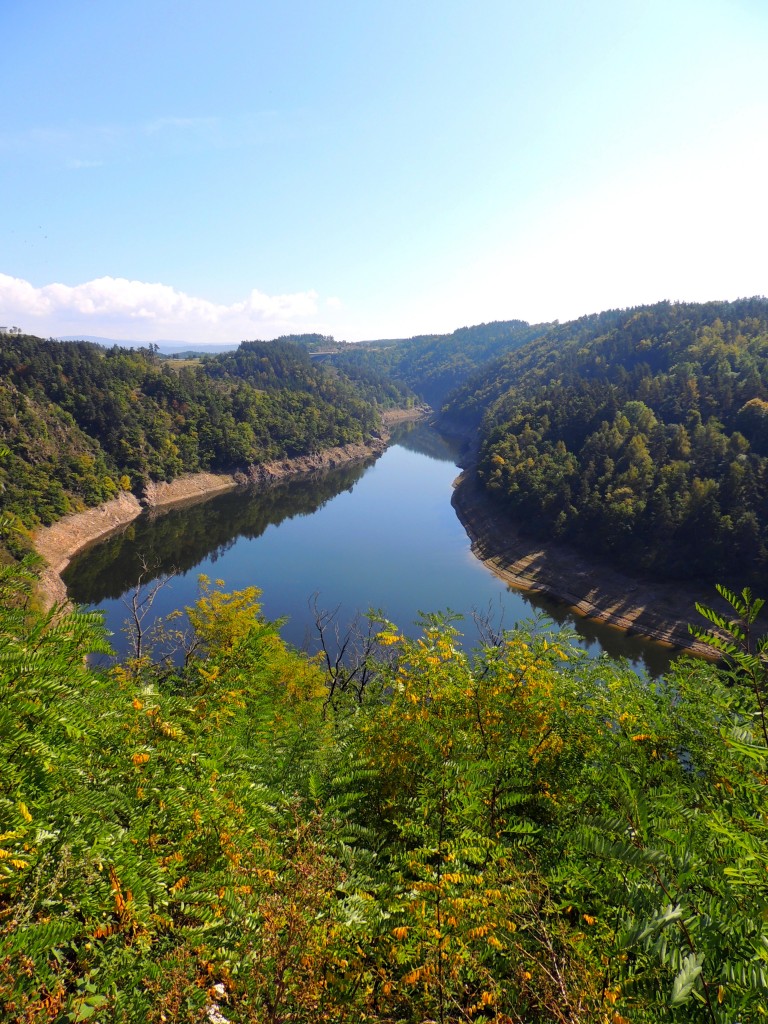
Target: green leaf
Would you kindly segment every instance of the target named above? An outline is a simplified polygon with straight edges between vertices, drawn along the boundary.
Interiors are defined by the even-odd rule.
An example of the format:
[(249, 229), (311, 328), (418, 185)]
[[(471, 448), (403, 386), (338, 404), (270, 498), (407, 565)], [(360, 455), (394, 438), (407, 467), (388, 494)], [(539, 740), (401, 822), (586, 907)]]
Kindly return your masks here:
[(664, 928), (668, 925), (682, 919), (683, 913), (679, 905), (672, 905), (670, 904), (660, 913), (646, 923), (640, 932), (633, 941), (640, 942)]
[(680, 970), (674, 980), (670, 1002), (670, 1006), (679, 1006), (686, 1002), (691, 994), (698, 978), (702, 971), (703, 955), (692, 953), (684, 959)]
[(82, 998), (75, 1006), (73, 1010), (68, 1016), (73, 1023), (89, 1019), (94, 1016), (101, 1007), (105, 1005), (108, 1001), (106, 996), (99, 994), (93, 994)]

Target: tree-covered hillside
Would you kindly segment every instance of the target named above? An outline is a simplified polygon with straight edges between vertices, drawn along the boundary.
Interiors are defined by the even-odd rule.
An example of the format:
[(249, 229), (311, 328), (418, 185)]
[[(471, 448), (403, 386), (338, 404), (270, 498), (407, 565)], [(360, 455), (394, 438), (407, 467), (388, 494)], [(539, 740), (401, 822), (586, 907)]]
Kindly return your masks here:
[[(280, 362), (280, 379), (292, 382), (292, 386), (312, 390), (315, 377), (340, 378), (353, 386), (357, 397), (384, 408), (390, 408), (412, 404), (412, 392), (386, 373), (386, 368), (374, 364), (369, 366), (355, 360), (331, 360), (320, 362), (317, 358), (307, 359), (307, 353), (314, 357), (336, 353), (343, 355), (351, 347), (330, 337), (314, 334), (289, 336), (267, 343), (270, 347), (270, 362)], [(243, 342), (237, 351), (214, 359), (210, 357), (204, 360), (206, 367), (216, 374), (229, 374), (257, 386), (263, 386), (265, 368), (261, 364), (262, 342)]]
[(546, 332), (549, 325), (531, 325), (519, 319), (461, 328), (448, 335), (423, 335), (404, 340), (369, 342), (341, 347), (332, 357), (334, 363), (351, 373), (358, 367), (384, 374), (404, 385), (437, 410), (449, 392), (464, 382), (469, 374), (495, 357), (513, 350)]
[(97, 504), (122, 489), (139, 489), (147, 480), (170, 480), (184, 472), (215, 469), (225, 470), (367, 439), (379, 430), (379, 407), (392, 402), (387, 384), (371, 379), (362, 389), (336, 368), (317, 365), (301, 347), (285, 342), (244, 342), (237, 351), (183, 363), (161, 359), (153, 349), (104, 348), (85, 342), (60, 342), (4, 332), (0, 337), (0, 439), (11, 451), (0, 467), (0, 503), (26, 524), (49, 523), (71, 509)]
[(670, 304), (612, 311), (555, 327), (544, 337), (481, 370), (443, 407), (446, 421), (466, 427), (481, 424), (479, 474), (500, 507), (534, 533), (565, 540), (626, 566), (676, 578), (728, 579), (737, 586), (765, 577), (768, 527), (768, 299), (749, 299), (730, 303)]

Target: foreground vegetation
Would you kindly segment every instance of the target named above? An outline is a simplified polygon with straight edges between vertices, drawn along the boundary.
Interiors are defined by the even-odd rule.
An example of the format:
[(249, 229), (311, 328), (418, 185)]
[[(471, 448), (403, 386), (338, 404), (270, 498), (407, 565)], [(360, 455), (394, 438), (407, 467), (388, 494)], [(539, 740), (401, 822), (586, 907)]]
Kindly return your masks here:
[(26, 564), (0, 569), (0, 1017), (10, 1022), (81, 1021), (425, 1022), (753, 1022), (768, 1013), (768, 879), (766, 669), (749, 633), (755, 605), (732, 595), (738, 628), (711, 614), (714, 629), (730, 628), (730, 670), (682, 660), (666, 681), (649, 685), (619, 663), (587, 656), (560, 633), (522, 628), (493, 639), (470, 660), (460, 647), (454, 623), (427, 617), (420, 640), (408, 640), (388, 621), (375, 622), (357, 667), (313, 660), (291, 651), (259, 613), (257, 590), (228, 593), (204, 579), (185, 634), (170, 623), (183, 667), (143, 656), (105, 671), (87, 664), (84, 653), (107, 649), (99, 616), (79, 613), (39, 616), (27, 607), (35, 572)]

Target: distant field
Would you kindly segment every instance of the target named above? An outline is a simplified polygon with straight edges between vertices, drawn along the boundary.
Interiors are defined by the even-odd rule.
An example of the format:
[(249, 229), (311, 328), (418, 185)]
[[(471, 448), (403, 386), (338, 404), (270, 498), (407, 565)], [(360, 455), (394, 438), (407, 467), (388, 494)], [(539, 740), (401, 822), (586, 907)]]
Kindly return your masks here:
[(199, 365), (200, 361), (199, 357), (180, 358), (178, 357), (163, 357), (162, 362), (178, 372), (183, 368)]

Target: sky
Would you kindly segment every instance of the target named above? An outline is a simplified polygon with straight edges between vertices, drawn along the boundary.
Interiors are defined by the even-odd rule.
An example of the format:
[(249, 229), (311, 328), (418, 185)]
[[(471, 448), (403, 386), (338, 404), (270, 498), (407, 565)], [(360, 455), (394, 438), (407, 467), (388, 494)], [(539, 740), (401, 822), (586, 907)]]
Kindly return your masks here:
[(663, 300), (705, 301), (768, 293), (768, 4), (763, 0), (312, 0), (133, 0), (128, 4), (75, 0), (1, 0), (0, 35), (4, 39), (0, 96), (0, 324), (45, 336), (94, 336), (142, 342), (166, 340), (223, 343), (316, 331), (349, 341), (443, 332), (492, 320), (564, 321), (597, 311)]

